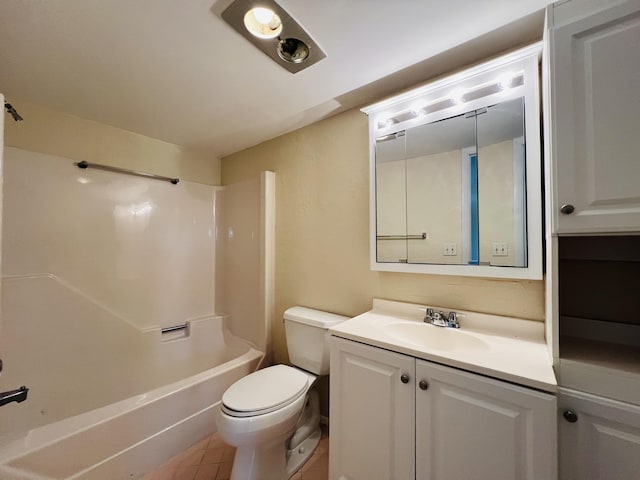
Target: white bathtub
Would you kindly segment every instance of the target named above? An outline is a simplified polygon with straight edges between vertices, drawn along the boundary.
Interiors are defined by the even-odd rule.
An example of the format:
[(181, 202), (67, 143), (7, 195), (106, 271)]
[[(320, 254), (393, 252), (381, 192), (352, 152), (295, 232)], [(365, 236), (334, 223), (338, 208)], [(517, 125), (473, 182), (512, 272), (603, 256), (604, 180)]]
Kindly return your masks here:
[(159, 327), (139, 330), (74, 287), (51, 274), (7, 277), (2, 279), (2, 308), (3, 328), (0, 344), (5, 370), (0, 378), (0, 390), (22, 385), (29, 387), (28, 400), (6, 405), (0, 409), (0, 480), (88, 479), (111, 480), (136, 478), (215, 430), (214, 413), (224, 392), (233, 382), (257, 369), (264, 355), (244, 341), (230, 334), (225, 325), (229, 319), (218, 314), (187, 320), (187, 329), (163, 335)]
[(109, 480), (138, 478), (203, 437), (216, 431), (214, 416), (224, 390), (238, 379), (256, 370), (263, 357), (263, 353), (247, 346), (239, 356), (223, 364), (171, 384), (91, 411), (31, 430), (0, 447), (0, 479), (18, 480), (89, 479)]

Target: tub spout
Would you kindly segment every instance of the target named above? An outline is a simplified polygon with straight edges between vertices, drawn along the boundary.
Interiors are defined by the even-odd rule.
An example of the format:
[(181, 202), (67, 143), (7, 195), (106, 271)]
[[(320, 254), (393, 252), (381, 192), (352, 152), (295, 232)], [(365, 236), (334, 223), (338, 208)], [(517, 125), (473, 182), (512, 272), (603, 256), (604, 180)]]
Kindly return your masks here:
[(29, 389), (23, 386), (18, 389), (10, 391), (0, 393), (0, 406), (2, 406), (12, 402), (16, 402), (19, 403), (25, 401), (27, 398), (28, 391)]

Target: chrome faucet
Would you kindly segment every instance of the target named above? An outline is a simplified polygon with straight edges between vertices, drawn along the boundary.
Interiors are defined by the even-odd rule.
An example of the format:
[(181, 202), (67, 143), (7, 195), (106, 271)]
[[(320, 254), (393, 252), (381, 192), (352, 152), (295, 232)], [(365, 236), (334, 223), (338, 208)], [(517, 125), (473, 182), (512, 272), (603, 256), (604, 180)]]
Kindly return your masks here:
[(439, 327), (460, 328), (458, 320), (458, 314), (454, 311), (449, 312), (448, 318), (447, 316), (446, 318), (444, 312), (440, 311), (435, 312), (433, 308), (426, 308), (426, 313), (423, 321)]
[(461, 315), (454, 311), (450, 311), (448, 317), (447, 321), (448, 327), (453, 328), (460, 328), (460, 326), (458, 320), (458, 316)]

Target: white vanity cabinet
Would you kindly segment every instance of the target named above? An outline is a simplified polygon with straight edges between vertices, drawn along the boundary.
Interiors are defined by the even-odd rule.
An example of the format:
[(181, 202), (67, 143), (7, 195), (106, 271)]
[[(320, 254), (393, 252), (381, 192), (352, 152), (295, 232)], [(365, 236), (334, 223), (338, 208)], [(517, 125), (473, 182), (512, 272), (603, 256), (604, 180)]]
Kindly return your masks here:
[(562, 388), (558, 399), (561, 415), (559, 427), (560, 461), (560, 480), (637, 480), (640, 476), (640, 407)]
[(638, 158), (638, 147), (640, 127), (638, 80), (640, 76), (640, 1), (607, 0), (603, 1), (572, 0), (567, 2), (558, 2), (548, 9), (548, 32), (549, 74), (547, 87), (550, 113), (549, 124), (552, 194), (551, 210), (553, 233), (572, 233), (640, 231), (640, 162)]
[(416, 360), (416, 381), (418, 385), (416, 399), (416, 479), (427, 480), (482, 479), (501, 480), (535, 480), (556, 478), (556, 396), (422, 360)]
[(338, 338), (331, 337), (330, 413), (330, 479), (351, 480), (377, 479), (402, 480), (415, 478), (415, 416), (415, 361), (413, 357)]
[(333, 336), (331, 342), (330, 480), (386, 479), (455, 480), (471, 478), (499, 480), (530, 479), (556, 479), (556, 399), (553, 395), (407, 356)]

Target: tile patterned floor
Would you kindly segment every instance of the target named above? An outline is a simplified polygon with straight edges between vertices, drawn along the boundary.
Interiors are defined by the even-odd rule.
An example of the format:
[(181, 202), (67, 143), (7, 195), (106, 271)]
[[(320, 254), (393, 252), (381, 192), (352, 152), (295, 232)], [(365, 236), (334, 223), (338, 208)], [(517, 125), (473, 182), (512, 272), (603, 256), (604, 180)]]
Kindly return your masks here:
[[(174, 457), (158, 468), (144, 476), (142, 480), (229, 480), (231, 468), (235, 452), (235, 448), (225, 444), (217, 433), (201, 440), (183, 452)], [(323, 434), (319, 445), (314, 453), (298, 473), (294, 475), (290, 480), (328, 480), (328, 460), (329, 440), (326, 428), (323, 428)]]

